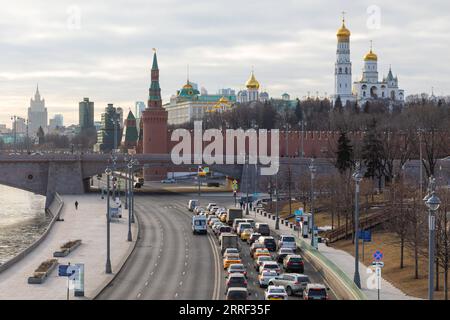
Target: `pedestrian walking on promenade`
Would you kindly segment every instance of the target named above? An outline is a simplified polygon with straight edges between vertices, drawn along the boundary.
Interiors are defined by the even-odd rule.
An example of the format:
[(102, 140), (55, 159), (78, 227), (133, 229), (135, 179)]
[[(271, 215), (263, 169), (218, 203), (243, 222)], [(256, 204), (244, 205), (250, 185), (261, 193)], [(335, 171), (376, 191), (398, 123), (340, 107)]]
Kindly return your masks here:
[(78, 201), (75, 201), (75, 207), (77, 211), (78, 208)]

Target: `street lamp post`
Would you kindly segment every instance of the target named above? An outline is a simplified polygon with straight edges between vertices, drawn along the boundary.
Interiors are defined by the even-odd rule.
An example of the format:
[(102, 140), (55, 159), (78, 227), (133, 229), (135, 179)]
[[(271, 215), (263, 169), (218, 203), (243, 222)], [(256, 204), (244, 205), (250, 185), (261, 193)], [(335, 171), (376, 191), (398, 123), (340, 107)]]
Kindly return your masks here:
[(246, 178), (246, 213), (244, 214), (249, 215), (249, 180), (248, 161), (249, 163), (248, 155), (246, 154), (245, 162)]
[(428, 299), (433, 301), (434, 287), (434, 271), (435, 249), (435, 218), (436, 212), (439, 208), (441, 201), (435, 193), (436, 185), (436, 180), (432, 175), (429, 180), (428, 193), (423, 200), (425, 201), (425, 203), (429, 210), (429, 257), (429, 261), (428, 269), (429, 267), (428, 286)]
[(278, 171), (275, 178), (276, 179), (275, 186), (276, 210), (276, 218), (275, 229), (278, 230), (279, 230), (279, 218), (278, 201), (279, 198), (278, 193)]
[[(130, 205), (128, 210), (128, 241), (132, 241), (131, 223), (132, 215), (132, 205)], [(127, 164), (128, 170), (128, 178), (130, 179), (126, 179), (126, 185), (130, 185), (131, 184), (132, 172), (132, 166), (133, 168), (132, 160), (129, 160), (131, 161)], [(129, 202), (127, 201), (132, 199), (131, 198), (129, 194), (127, 194), (127, 198), (125, 202), (125, 203)], [(129, 189), (128, 187), (127, 193), (129, 193), (131, 189), (131, 185)]]
[(105, 172), (107, 176), (107, 215), (106, 213), (107, 219), (107, 255), (105, 272), (108, 274), (112, 273), (111, 267), (110, 254), (110, 193), (110, 183), (111, 169), (108, 167), (105, 171)]
[(311, 163), (309, 167), (311, 175), (311, 221), (310, 225), (311, 231), (311, 244), (315, 249), (316, 248), (315, 237), (314, 231), (315, 233), (314, 227), (315, 229), (314, 222), (314, 182), (315, 176), (317, 169), (314, 164), (314, 158), (311, 158)]
[(26, 119), (26, 142), (27, 150), (27, 154), (30, 154), (29, 135), (29, 119)]
[(358, 288), (361, 288), (360, 276), (359, 271), (359, 204), (360, 182), (362, 181), (362, 177), (360, 167), (360, 162), (357, 162), (354, 174), (353, 173), (353, 178), (355, 182), (355, 214), (354, 221), (355, 227), (354, 225), (355, 247), (355, 263), (354, 278), (354, 282)]
[[(125, 180), (125, 191), (124, 189), (125, 197), (125, 210), (128, 210), (129, 192), (129, 183), (130, 173), (130, 169), (128, 168)], [(126, 157), (124, 159), (125, 164), (126, 163), (130, 160)], [(128, 164), (127, 166), (128, 167)]]
[(131, 172), (130, 179), (131, 177), (130, 184), (130, 197), (129, 210), (131, 210), (131, 223), (135, 223), (134, 208), (134, 171), (133, 167), (139, 164), (138, 160), (136, 159), (132, 159), (131, 162), (132, 166), (131, 168)]

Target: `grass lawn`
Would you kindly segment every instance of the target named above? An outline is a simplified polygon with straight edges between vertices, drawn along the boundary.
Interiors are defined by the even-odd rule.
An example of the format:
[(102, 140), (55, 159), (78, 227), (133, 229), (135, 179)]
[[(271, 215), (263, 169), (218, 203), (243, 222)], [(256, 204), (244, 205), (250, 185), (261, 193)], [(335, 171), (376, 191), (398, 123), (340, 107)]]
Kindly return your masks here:
[[(384, 280), (385, 279), (408, 295), (425, 299), (427, 299), (428, 293), (427, 277), (428, 273), (428, 266), (427, 257), (420, 257), (419, 262), (419, 279), (414, 279), (414, 261), (413, 250), (405, 246), (404, 264), (404, 268), (400, 269), (400, 240), (396, 234), (381, 230), (373, 231), (371, 243), (365, 243), (365, 250), (364, 265), (370, 265), (373, 260), (372, 254), (377, 250), (381, 250), (384, 256), (383, 261), (385, 265), (382, 271)], [(332, 247), (343, 250), (354, 255), (354, 245), (351, 240), (341, 240), (331, 244)], [(444, 299), (443, 284), (443, 271), (440, 267), (440, 291), (434, 293), (434, 299)], [(362, 244), (360, 241), (360, 258), (362, 259)]]

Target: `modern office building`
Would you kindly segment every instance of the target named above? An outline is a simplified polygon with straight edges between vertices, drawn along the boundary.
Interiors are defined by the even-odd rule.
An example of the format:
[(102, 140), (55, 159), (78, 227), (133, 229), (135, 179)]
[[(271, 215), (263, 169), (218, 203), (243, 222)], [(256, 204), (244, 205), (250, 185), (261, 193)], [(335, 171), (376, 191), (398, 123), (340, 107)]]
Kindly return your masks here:
[(63, 115), (61, 114), (56, 114), (54, 117), (49, 120), (48, 132), (51, 133), (53, 133), (63, 128), (64, 126), (63, 119)]
[(83, 131), (85, 130), (94, 128), (94, 102), (89, 100), (89, 98), (84, 98), (83, 101), (79, 102), (79, 122), (80, 130)]
[(41, 126), (44, 132), (48, 131), (47, 130), (48, 118), (47, 108), (45, 106), (45, 99), (41, 99), (41, 95), (40, 94), (38, 86), (33, 100), (33, 98), (30, 99), (30, 107), (28, 108), (29, 130), (29, 135), (35, 137), (33, 136), (37, 136), (37, 132)]
[(99, 152), (108, 152), (112, 151), (115, 147), (118, 148), (121, 142), (122, 132), (122, 126), (120, 120), (120, 112), (121, 108), (116, 108), (111, 104), (109, 103), (101, 117), (101, 126), (97, 133), (97, 142), (94, 146), (94, 151)]

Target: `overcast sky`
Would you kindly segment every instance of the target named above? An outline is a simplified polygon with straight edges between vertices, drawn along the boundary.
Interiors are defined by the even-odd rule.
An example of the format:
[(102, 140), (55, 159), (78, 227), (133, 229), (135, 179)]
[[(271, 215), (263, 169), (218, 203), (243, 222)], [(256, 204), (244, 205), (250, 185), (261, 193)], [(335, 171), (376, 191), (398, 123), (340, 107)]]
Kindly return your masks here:
[(66, 124), (78, 123), (78, 102), (87, 97), (95, 101), (96, 121), (108, 102), (134, 111), (134, 101), (147, 99), (150, 76), (152, 48), (157, 47), (163, 100), (167, 101), (186, 81), (186, 65), (190, 65), (190, 79), (214, 94), (221, 87), (243, 88), (253, 65), (261, 87), (275, 97), (287, 92), (293, 97), (304, 97), (308, 91), (332, 94), (334, 88), (333, 79), (336, 45), (336, 31), (340, 27), (342, 11), (346, 11), (347, 27), (352, 31), (351, 50), (354, 81), (361, 76), (362, 58), (368, 50), (370, 41), (374, 40), (374, 51), (378, 54), (380, 77), (387, 73), (390, 64), (406, 94), (430, 92), (433, 85), (437, 94), (450, 94), (449, 36), (450, 32), (450, 3), (443, 1), (386, 1), (260, 0), (256, 1), (172, 0), (90, 0), (76, 1), (54, 0), (36, 1), (20, 0), (10, 1), (2, 0), (0, 16), (0, 123), (10, 124), (10, 116), (15, 115), (24, 116), (38, 82), (51, 119), (55, 113), (63, 113)]

